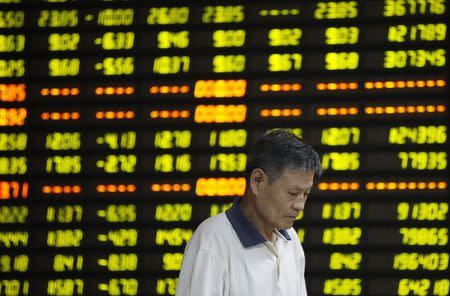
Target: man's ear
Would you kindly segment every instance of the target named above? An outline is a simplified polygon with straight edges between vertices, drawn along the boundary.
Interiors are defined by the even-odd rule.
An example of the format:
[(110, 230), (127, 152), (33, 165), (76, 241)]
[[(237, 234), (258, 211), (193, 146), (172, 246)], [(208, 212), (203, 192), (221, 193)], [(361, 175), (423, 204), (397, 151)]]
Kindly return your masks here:
[(263, 183), (267, 177), (263, 170), (257, 168), (253, 170), (250, 176), (250, 188), (252, 192), (255, 196), (258, 196), (261, 190), (261, 187)]

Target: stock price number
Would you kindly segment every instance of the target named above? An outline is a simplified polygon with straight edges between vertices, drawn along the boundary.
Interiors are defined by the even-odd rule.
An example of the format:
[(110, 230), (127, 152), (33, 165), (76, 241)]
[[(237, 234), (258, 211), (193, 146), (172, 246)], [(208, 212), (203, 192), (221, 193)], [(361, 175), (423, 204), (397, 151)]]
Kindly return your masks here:
[(356, 18), (358, 15), (358, 6), (357, 8), (358, 3), (355, 1), (332, 1), (328, 2), (318, 2), (315, 9), (314, 14), (315, 19), (321, 20), (326, 19), (337, 19)]
[(385, 0), (384, 10), (383, 15), (387, 17), (391, 17), (411, 15), (421, 15), (428, 14), (441, 15), (445, 13), (446, 7), (445, 0), (429, 0), (425, 1), (421, 0), (411, 0), (407, 1), (401, 0)]
[(300, 70), (302, 67), (302, 56), (300, 53), (284, 54), (275, 53), (268, 56), (268, 70), (272, 72), (280, 72), (296, 70)]
[(362, 291), (362, 280), (359, 278), (335, 278), (333, 279), (326, 279), (324, 283), (323, 293), (326, 295), (360, 295)]
[(155, 161), (154, 169), (158, 172), (168, 173), (173, 172), (189, 172), (191, 169), (191, 155), (189, 154), (174, 155), (170, 154), (162, 154), (156, 156)]
[(39, 27), (48, 27), (52, 28), (59, 27), (74, 27), (78, 25), (78, 10), (41, 10), (37, 23)]
[(137, 163), (137, 159), (136, 155), (132, 154), (125, 155), (124, 153), (119, 155), (107, 155), (105, 160), (99, 160), (96, 162), (96, 166), (103, 169), (103, 171), (110, 174), (121, 173), (131, 173), (135, 172), (135, 167)]
[(155, 133), (154, 146), (156, 148), (162, 149), (183, 148), (189, 148), (191, 144), (191, 139), (192, 135), (190, 130), (176, 130), (172, 131), (168, 130), (163, 130)]
[(50, 60), (48, 64), (49, 71), (49, 75), (54, 77), (67, 76), (75, 76), (79, 74), (80, 64), (80, 59), (76, 58), (68, 59), (70, 58), (59, 59), (55, 58)]
[(189, 19), (189, 7), (154, 7), (149, 9), (149, 12), (147, 18), (147, 24), (152, 25), (161, 25), (182, 24), (186, 24)]
[(446, 37), (446, 23), (437, 23), (435, 24), (424, 24), (406, 25), (402, 24), (389, 27), (388, 32), (388, 40), (391, 42), (396, 42), (401, 43), (411, 41), (445, 41)]
[(135, 222), (137, 217), (136, 210), (136, 206), (133, 204), (112, 204), (108, 205), (106, 209), (97, 211), (97, 216), (104, 219), (107, 222), (112, 223), (116, 223)]
[(49, 35), (48, 40), (49, 48), (47, 48), (51, 51), (73, 51), (78, 49), (78, 45), (80, 40), (80, 34), (78, 33), (53, 33)]
[(407, 169), (418, 170), (445, 170), (447, 167), (447, 152), (420, 152), (410, 151), (408, 152), (399, 152), (398, 157), (401, 162), (401, 168), (405, 170)]
[(244, 11), (244, 6), (240, 5), (235, 6), (206, 6), (203, 13), (202, 18), (202, 23), (238, 23), (243, 21), (245, 16)]
[(107, 27), (112, 26), (128, 26), (132, 24), (134, 19), (134, 10), (129, 8), (121, 9), (123, 8), (115, 9), (107, 8), (109, 9), (104, 9), (100, 10), (98, 14), (97, 21), (98, 25)]
[(223, 153), (220, 153), (211, 155), (210, 160), (210, 165), (209, 167), (210, 171), (231, 172), (241, 172), (245, 171), (247, 159), (247, 155), (244, 153), (228, 153), (230, 154)]
[(26, 149), (27, 147), (27, 142), (28, 138), (26, 133), (0, 133), (0, 151), (22, 151)]
[(443, 296), (447, 296), (450, 290), (450, 280), (444, 279), (432, 281), (428, 279), (409, 279), (405, 278), (400, 280), (398, 284), (398, 288), (397, 292), (399, 296), (414, 295), (424, 296), (432, 294), (430, 295)]
[(24, 76), (25, 72), (25, 60), (21, 59), (15, 60), (6, 60), (0, 59), (0, 78), (15, 77), (20, 77)]
[(332, 71), (337, 70), (356, 70), (359, 66), (359, 53), (355, 52), (330, 52), (325, 55), (325, 66), (326, 70)]
[(98, 286), (98, 290), (107, 292), (108, 294), (109, 295), (114, 296), (118, 295), (131, 296), (137, 295), (138, 291), (138, 280), (134, 278), (113, 278), (115, 279), (110, 279), (108, 283), (100, 283)]
[(102, 74), (107, 76), (120, 75), (130, 75), (134, 73), (134, 57), (107, 57), (101, 62), (95, 64), (95, 70), (102, 70)]
[(24, 50), (25, 46), (25, 35), (20, 34), (18, 35), (8, 35), (0, 34), (0, 52), (21, 52)]
[(55, 155), (57, 156), (52, 156), (47, 158), (46, 165), (46, 173), (67, 174), (79, 174), (82, 168), (81, 159), (80, 155), (70, 156), (61, 156)]
[(25, 15), (24, 11), (0, 11), (0, 29), (17, 28), (21, 28), (24, 24)]
[(446, 246), (448, 242), (448, 228), (408, 228), (402, 227), (399, 231), (402, 238), (402, 244), (412, 246)]
[(446, 50), (444, 49), (427, 50), (421, 49), (415, 50), (404, 50), (392, 51), (394, 50), (385, 51), (383, 67), (387, 69), (398, 68), (403, 68), (412, 67), (421, 68), (429, 66), (436, 67), (444, 67), (446, 64)]
[(157, 37), (158, 43), (158, 48), (164, 49), (171, 48), (185, 48), (189, 46), (189, 31), (180, 31), (176, 32), (166, 31), (162, 31), (160, 32), (159, 32)]
[(411, 203), (403, 202), (398, 204), (397, 209), (397, 218), (400, 222), (408, 219), (420, 221), (444, 221), (447, 219), (447, 215), (449, 206), (448, 203), (442, 202), (431, 202)]
[(105, 32), (102, 37), (96, 38), (94, 42), (97, 45), (101, 45), (103, 50), (125, 50), (134, 48), (135, 32)]
[(325, 30), (325, 42), (327, 45), (350, 44), (355, 44), (358, 42), (359, 36), (359, 28), (357, 27), (330, 27)]
[(215, 30), (213, 33), (213, 47), (219, 48), (228, 47), (241, 47), (245, 44), (246, 32), (245, 30), (240, 29), (238, 30)]

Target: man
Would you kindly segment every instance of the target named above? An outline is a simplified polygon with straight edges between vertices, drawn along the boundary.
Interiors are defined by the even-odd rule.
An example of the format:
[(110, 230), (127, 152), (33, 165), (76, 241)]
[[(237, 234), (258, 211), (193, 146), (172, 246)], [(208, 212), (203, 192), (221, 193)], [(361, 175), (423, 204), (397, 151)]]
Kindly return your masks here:
[(307, 144), (288, 130), (273, 130), (262, 135), (249, 155), (247, 166), (247, 189), (243, 198), (235, 202), (228, 211), (209, 218), (200, 224), (186, 247), (177, 288), (176, 295), (181, 296), (302, 296), (307, 296), (304, 275), (305, 260), (303, 250), (296, 232), (292, 227), (296, 218), (303, 209), (313, 183), (322, 174), (321, 165), (317, 153)]

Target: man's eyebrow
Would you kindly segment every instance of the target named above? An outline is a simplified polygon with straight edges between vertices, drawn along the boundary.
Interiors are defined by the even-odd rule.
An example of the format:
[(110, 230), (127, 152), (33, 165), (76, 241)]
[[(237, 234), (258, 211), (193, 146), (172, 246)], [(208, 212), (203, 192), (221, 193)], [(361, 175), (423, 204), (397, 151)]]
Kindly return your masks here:
[(311, 189), (312, 187), (312, 186), (304, 188), (297, 185), (295, 185), (289, 189), (293, 190), (306, 191)]

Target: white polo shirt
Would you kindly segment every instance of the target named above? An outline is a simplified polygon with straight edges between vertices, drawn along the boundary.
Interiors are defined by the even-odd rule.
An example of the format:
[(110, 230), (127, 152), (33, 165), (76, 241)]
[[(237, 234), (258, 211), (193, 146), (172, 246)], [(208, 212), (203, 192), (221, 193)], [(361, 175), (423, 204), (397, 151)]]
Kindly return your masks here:
[(268, 241), (260, 234), (240, 209), (239, 205), (236, 201), (233, 206), (226, 213), (222, 213), (208, 219), (201, 223), (186, 247), (184, 255), (176, 292), (176, 296), (307, 296), (304, 276), (305, 259), (303, 250), (297, 235), (294, 229), (276, 231), (277, 239), (275, 244)]

